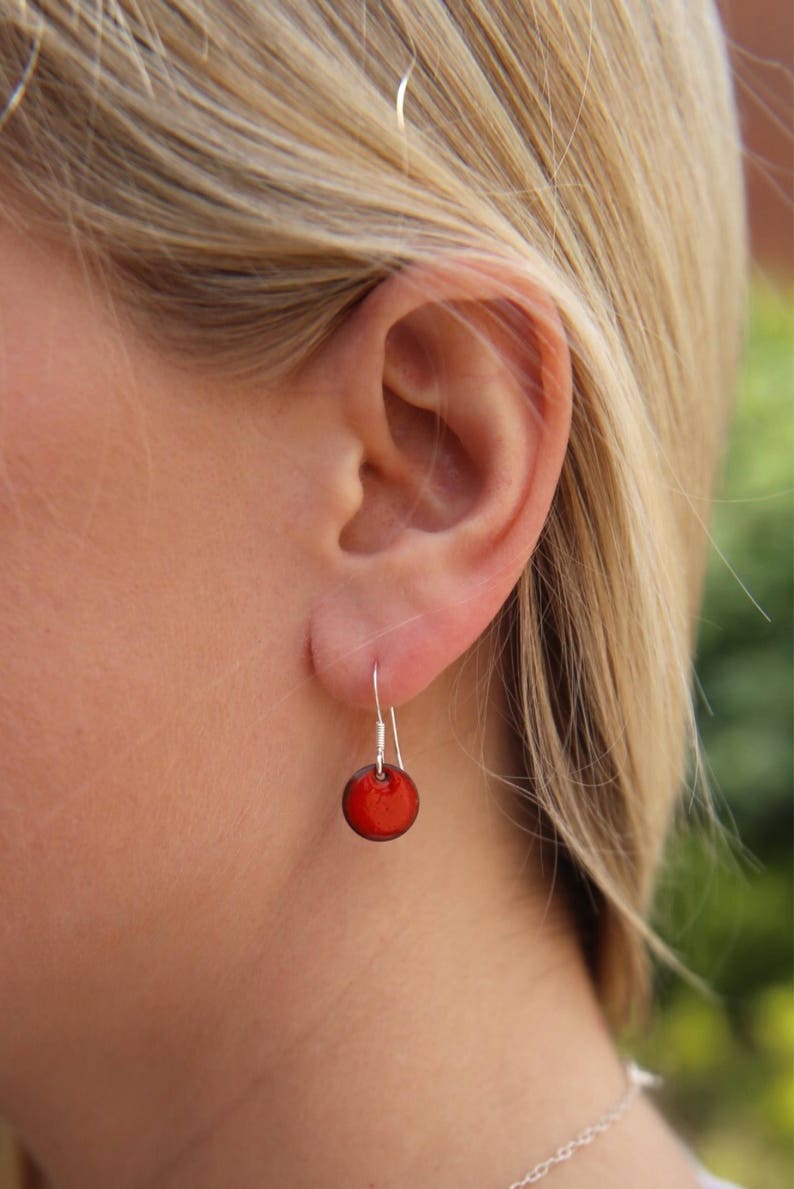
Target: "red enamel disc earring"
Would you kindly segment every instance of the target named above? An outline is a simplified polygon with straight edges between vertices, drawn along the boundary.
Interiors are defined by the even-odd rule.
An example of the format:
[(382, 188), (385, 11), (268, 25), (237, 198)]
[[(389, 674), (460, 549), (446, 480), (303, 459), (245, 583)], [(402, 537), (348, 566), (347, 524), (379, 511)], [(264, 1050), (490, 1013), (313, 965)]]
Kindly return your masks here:
[(394, 707), (389, 707), (397, 766), (384, 762), (386, 730), (380, 707), (377, 680), (377, 661), (373, 668), (373, 683), (376, 712), (376, 761), (354, 773), (348, 781), (343, 792), (342, 805), (345, 818), (352, 829), (363, 838), (373, 841), (385, 841), (394, 839), (405, 833), (415, 821), (419, 807), (418, 791), (412, 779), (403, 769), (398, 739)]

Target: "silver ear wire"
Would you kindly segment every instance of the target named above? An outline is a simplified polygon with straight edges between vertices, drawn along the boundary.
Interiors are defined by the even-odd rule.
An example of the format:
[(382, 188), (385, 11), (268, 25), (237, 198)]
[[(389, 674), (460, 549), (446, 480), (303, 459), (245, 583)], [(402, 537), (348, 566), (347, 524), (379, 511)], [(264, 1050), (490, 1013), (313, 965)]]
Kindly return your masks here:
[[(373, 668), (373, 683), (376, 711), (376, 774), (379, 779), (383, 777), (383, 770), (385, 751), (386, 728), (382, 715), (379, 697), (377, 679), (378, 662), (376, 661)], [(394, 706), (389, 707), (394, 744), (398, 767), (403, 770), (403, 763), (399, 745)]]

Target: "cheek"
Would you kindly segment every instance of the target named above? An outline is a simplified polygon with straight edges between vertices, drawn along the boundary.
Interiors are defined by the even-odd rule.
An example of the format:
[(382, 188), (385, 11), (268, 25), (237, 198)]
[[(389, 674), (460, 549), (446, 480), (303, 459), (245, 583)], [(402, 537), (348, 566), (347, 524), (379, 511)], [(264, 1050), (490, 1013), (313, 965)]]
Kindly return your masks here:
[(146, 387), (146, 401), (86, 368), (80, 373), (10, 387), (0, 395), (3, 410), (0, 485), (0, 647), (4, 661), (0, 697), (0, 904), (0, 1005), (26, 1002), (28, 971), (36, 970), (37, 986), (62, 985), (68, 969), (98, 978), (109, 954), (139, 943), (144, 950), (165, 919), (183, 921), (227, 879), (245, 832), (279, 836), (266, 822), (280, 813), (267, 791), (280, 786), (299, 742), (286, 689), (301, 685), (300, 600), (285, 537), (276, 531), (282, 497), (275, 480), (259, 473), (256, 508), (239, 479), (228, 477), (226, 429), (197, 408), (168, 404), (171, 394)]

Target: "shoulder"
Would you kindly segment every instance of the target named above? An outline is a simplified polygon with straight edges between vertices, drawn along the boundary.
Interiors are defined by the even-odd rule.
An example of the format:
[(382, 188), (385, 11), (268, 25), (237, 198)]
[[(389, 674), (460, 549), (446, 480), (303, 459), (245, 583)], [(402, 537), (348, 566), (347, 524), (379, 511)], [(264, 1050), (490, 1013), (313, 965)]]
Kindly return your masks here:
[(699, 1189), (742, 1189), (742, 1187), (723, 1179), (713, 1175), (698, 1164), (696, 1171)]

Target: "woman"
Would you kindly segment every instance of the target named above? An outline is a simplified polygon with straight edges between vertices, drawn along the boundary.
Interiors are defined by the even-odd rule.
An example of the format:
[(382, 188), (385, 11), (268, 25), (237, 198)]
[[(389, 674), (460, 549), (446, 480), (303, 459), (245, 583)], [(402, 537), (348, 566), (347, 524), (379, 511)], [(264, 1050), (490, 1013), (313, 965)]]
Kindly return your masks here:
[(649, 953), (664, 953), (648, 922), (656, 873), (692, 755), (691, 658), (706, 550), (706, 512), (725, 436), (743, 324), (745, 250), (740, 148), (722, 31), (711, 4), (680, 0), (477, 4), (356, 0), (149, 0), (148, 4), (2, 0), (1, 291), (3, 758), (0, 1109), (54, 1189), (465, 1186), (696, 1186), (708, 1183), (617, 1053), (621, 1027), (647, 1005)]

